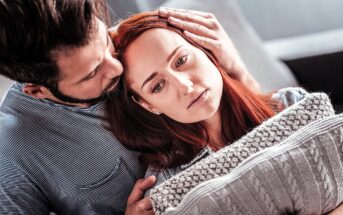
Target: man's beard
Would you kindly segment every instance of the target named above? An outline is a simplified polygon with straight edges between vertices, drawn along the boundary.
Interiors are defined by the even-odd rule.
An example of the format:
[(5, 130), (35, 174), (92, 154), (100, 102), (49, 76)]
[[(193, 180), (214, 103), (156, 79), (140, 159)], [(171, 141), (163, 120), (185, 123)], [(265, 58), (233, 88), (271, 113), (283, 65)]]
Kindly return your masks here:
[(117, 87), (110, 91), (108, 90), (114, 86), (112, 85), (117, 85), (118, 80), (114, 79), (110, 84), (103, 92), (100, 96), (94, 98), (84, 99), (77, 98), (66, 95), (59, 91), (57, 87), (53, 86), (49, 86), (49, 88), (51, 92), (55, 97), (63, 102), (70, 103), (84, 104), (88, 104), (92, 105), (98, 103), (114, 96), (117, 94)]

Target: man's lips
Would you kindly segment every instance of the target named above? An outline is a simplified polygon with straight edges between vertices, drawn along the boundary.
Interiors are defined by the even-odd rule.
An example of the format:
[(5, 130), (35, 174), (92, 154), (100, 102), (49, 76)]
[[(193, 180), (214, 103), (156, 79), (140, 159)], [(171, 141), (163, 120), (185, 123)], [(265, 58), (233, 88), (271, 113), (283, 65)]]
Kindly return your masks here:
[(206, 90), (205, 90), (194, 95), (192, 100), (188, 106), (187, 109), (188, 109), (201, 99), (205, 94), (208, 90), (207, 88)]

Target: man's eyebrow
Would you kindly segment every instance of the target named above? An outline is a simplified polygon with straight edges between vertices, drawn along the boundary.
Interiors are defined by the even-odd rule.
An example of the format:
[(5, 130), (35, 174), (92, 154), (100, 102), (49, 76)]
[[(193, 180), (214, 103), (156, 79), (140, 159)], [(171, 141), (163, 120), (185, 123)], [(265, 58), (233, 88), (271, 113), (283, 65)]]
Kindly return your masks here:
[[(150, 81), (159, 73), (155, 72), (151, 74), (143, 83), (141, 87), (141, 89)], [(166, 62), (168, 63), (176, 53), (178, 49), (179, 49), (184, 45), (181, 45), (179, 46), (173, 50), (173, 51), (167, 58)]]

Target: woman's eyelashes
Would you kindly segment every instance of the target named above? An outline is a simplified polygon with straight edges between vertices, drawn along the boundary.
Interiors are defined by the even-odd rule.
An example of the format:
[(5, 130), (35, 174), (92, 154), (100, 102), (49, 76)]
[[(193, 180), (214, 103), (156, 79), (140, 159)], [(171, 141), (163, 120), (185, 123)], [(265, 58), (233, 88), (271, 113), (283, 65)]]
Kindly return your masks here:
[(175, 67), (178, 68), (185, 63), (186, 63), (186, 62), (188, 58), (188, 54), (186, 54), (182, 56), (177, 59), (175, 63)]
[(156, 85), (155, 84), (152, 90), (152, 93), (156, 93), (160, 92), (163, 88), (165, 84), (166, 81), (163, 79), (161, 79), (161, 81), (160, 79)]

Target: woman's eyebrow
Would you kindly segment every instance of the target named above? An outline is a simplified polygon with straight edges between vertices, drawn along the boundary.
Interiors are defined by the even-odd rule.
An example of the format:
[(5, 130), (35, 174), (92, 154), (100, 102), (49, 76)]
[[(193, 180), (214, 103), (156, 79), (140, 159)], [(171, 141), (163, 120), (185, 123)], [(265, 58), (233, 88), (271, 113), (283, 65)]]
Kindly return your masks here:
[(143, 88), (145, 84), (146, 84), (154, 78), (154, 77), (159, 73), (155, 72), (151, 74), (143, 83), (141, 87), (141, 90)]
[[(144, 86), (145, 85), (154, 78), (157, 74), (157, 72), (153, 72), (143, 83), (141, 87), (142, 90)], [(183, 45), (181, 45), (179, 46), (173, 50), (173, 52), (167, 57), (167, 61), (166, 62), (168, 63), (176, 53)]]
[(177, 51), (179, 49), (184, 45), (181, 45), (176, 48), (174, 50), (167, 58), (167, 63), (170, 61)]
[[(157, 74), (157, 72), (153, 72), (143, 83), (141, 87), (142, 90), (144, 86), (146, 84), (154, 78)], [(171, 60), (176, 53), (183, 45), (179, 45), (181, 46), (176, 47), (172, 53), (167, 57), (167, 63)]]

